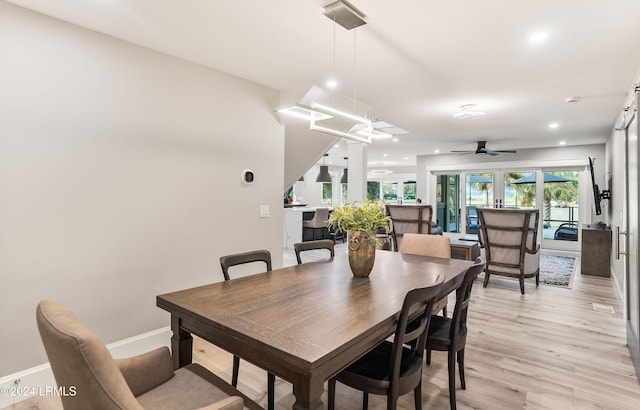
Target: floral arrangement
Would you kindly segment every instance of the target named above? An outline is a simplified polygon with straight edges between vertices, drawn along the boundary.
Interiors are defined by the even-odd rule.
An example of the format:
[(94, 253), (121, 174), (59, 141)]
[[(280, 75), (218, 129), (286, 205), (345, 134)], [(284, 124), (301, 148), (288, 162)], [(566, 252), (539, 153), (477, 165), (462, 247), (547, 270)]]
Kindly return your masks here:
[(381, 201), (375, 201), (367, 200), (356, 203), (348, 203), (343, 206), (334, 206), (328, 221), (328, 228), (336, 232), (359, 231), (365, 233), (367, 242), (374, 246), (377, 244), (376, 233), (379, 229), (384, 228), (388, 234), (392, 228), (391, 218), (385, 214), (385, 204)]

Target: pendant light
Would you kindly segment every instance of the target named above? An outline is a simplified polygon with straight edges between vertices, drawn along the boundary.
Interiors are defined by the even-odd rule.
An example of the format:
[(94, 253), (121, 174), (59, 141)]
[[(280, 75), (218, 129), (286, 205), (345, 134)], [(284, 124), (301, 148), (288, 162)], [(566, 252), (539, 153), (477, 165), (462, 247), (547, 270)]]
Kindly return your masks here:
[(324, 156), (323, 161), (323, 165), (320, 166), (320, 171), (317, 177), (316, 178), (316, 182), (324, 182), (331, 183), (332, 181), (331, 176), (328, 171), (328, 167), (326, 164), (326, 158), (329, 154), (324, 153)]
[(347, 165), (341, 178), (340, 183), (344, 184), (348, 183), (348, 157), (344, 157), (344, 160), (347, 161)]

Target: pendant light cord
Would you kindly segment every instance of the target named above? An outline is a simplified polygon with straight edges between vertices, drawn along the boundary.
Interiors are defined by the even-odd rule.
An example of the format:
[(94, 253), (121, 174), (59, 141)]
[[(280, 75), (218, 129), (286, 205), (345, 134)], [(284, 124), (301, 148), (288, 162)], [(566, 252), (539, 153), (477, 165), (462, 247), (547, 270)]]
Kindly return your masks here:
[(353, 105), (354, 103), (353, 113), (356, 114), (356, 103), (357, 101), (356, 96), (357, 98), (356, 91), (356, 72), (357, 74), (356, 67), (356, 53), (357, 35), (356, 37), (357, 32), (357, 28), (353, 28), (354, 34), (354, 40), (353, 61), (353, 101), (354, 99)]

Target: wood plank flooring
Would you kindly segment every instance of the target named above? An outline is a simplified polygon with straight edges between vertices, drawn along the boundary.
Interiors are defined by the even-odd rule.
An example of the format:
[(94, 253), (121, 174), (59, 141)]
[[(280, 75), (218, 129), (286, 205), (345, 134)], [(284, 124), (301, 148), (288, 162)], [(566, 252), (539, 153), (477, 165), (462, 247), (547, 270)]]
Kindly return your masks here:
[[(640, 410), (640, 388), (625, 343), (625, 325), (609, 278), (581, 276), (577, 259), (577, 270), (570, 289), (544, 285), (536, 288), (533, 280), (526, 280), (526, 294), (521, 296), (517, 280), (492, 276), (487, 288), (482, 288), (483, 274), (479, 277), (473, 289), (468, 322), (469, 331), (465, 360), (467, 390), (462, 390), (457, 379), (457, 409), (485, 409), (489, 410), (540, 409), (566, 410), (581, 409)], [(425, 409), (449, 410), (446, 353), (433, 351), (431, 365), (423, 368), (423, 405)], [(209, 368), (226, 380), (230, 380), (232, 356), (206, 342), (196, 338), (194, 345), (194, 360)], [(267, 373), (241, 360), (239, 382), (239, 389), (266, 407)], [(361, 394), (338, 383), (336, 408), (342, 410), (361, 409)], [(276, 384), (276, 409), (290, 409), (294, 401), (290, 384), (278, 378)], [(60, 407), (28, 400), (10, 409), (56, 409)], [(383, 397), (370, 396), (370, 410), (383, 409), (387, 406)], [(414, 409), (412, 393), (400, 398), (398, 409)], [(614, 313), (594, 310), (593, 303), (614, 307)], [(296, 263), (293, 252), (285, 252), (284, 260), (287, 265)], [(338, 244), (336, 252), (346, 252), (344, 245)]]

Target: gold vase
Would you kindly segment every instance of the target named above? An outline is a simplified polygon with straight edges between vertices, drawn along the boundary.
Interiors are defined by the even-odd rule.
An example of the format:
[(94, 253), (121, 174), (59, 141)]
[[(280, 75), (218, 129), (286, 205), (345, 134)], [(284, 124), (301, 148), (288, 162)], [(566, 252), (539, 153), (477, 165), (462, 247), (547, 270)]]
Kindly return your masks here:
[(366, 233), (361, 231), (348, 231), (348, 246), (349, 264), (354, 276), (359, 277), (368, 277), (373, 267), (375, 259), (375, 253), (376, 247), (366, 241)]

